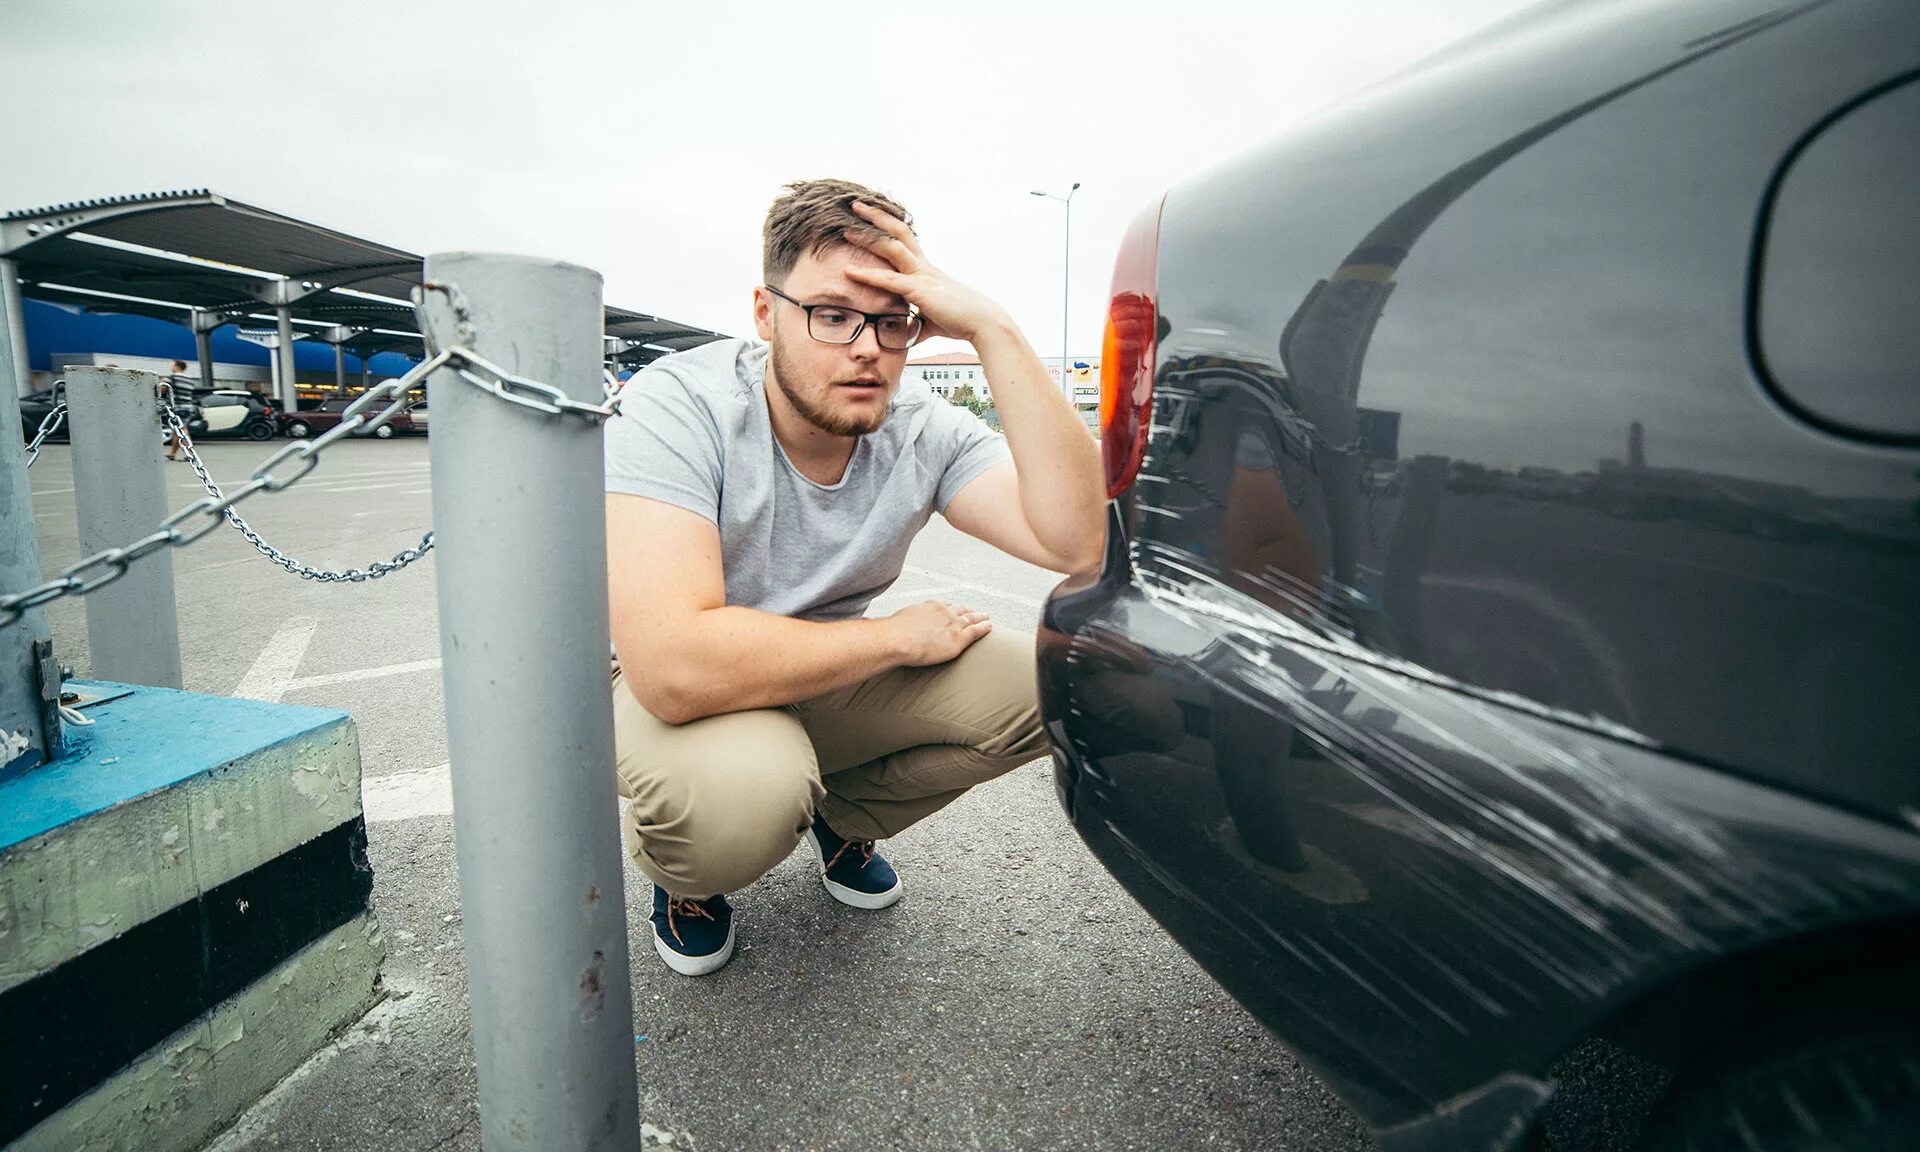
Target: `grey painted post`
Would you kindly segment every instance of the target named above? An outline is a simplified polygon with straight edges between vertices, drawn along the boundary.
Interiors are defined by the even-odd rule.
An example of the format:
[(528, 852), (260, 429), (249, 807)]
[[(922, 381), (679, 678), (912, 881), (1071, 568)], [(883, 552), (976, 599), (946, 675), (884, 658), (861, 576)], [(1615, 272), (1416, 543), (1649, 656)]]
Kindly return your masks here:
[[(501, 400), (443, 370), (433, 376), (433, 515), (445, 706), (453, 774), (456, 842), (484, 1147), (491, 1152), (630, 1152), (639, 1145), (623, 866), (610, 768), (613, 761), (601, 428), (576, 415), (549, 416)], [(579, 401), (600, 402), (601, 277), (590, 270), (549, 260), (452, 252), (427, 258), (425, 280), (457, 286), (471, 308), (474, 350), (515, 373), (551, 384)], [(460, 342), (450, 323), (433, 324), (441, 346)], [(430, 320), (447, 315), (429, 291)]]
[(213, 366), (211, 348), (211, 331), (196, 328), (195, 335), (199, 385), (202, 390), (210, 391), (214, 388)]
[(335, 342), (333, 346), (335, 363), (335, 392), (344, 396), (346, 389), (344, 353), (343, 344)]
[[(24, 438), (14, 379), (17, 369), (10, 326), (0, 325), (0, 462), (0, 593), (18, 593), (42, 581), (24, 450)], [(50, 639), (50, 630), (44, 609), (29, 609), (20, 621), (0, 630), (0, 769), (14, 762), (31, 765), (45, 759), (49, 740), (42, 724), (32, 650), (35, 643)]]
[[(148, 372), (103, 368), (70, 368), (66, 373), (80, 555), (125, 545), (155, 530), (168, 513), (157, 399), (158, 376)], [(101, 679), (174, 688), (183, 686), (171, 549), (163, 549), (134, 564), (122, 578), (87, 595), (85, 605), (93, 677)]]
[(278, 340), (275, 352), (280, 367), (281, 411), (291, 413), (297, 411), (297, 380), (295, 372), (294, 347), (290, 311), (286, 305), (276, 307)]
[(24, 324), (24, 307), (15, 261), (0, 257), (0, 313), (4, 313), (4, 341), (10, 357), (9, 374), (15, 386), (6, 392), (7, 396), (25, 396), (32, 392), (29, 355)]

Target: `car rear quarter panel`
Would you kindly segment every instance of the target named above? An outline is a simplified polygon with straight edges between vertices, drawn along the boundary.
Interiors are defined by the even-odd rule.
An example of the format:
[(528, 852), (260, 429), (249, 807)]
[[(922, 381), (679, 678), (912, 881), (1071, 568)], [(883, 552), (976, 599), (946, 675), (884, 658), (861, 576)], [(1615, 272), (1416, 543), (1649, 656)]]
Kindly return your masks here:
[(1161, 218), (1158, 293), (1162, 324), (1151, 439), (1139, 483), (1114, 509), (1117, 545), (1102, 578), (1057, 593), (1042, 630), (1042, 688), (1074, 820), (1105, 861), (1199, 958), (1378, 1125), (1416, 1116), (1510, 1068), (1539, 1073), (1585, 1027), (1648, 987), (1715, 958), (1836, 925), (1912, 915), (1920, 895), (1920, 784), (1911, 768), (1920, 737), (1920, 455), (1848, 441), (1803, 424), (1772, 402), (1747, 360), (1744, 310), (1757, 211), (1773, 169), (1807, 127), (1854, 94), (1919, 63), (1920, 9), (1893, 3), (1760, 4), (1567, 5), (1505, 37), (1480, 42), (1169, 195)]

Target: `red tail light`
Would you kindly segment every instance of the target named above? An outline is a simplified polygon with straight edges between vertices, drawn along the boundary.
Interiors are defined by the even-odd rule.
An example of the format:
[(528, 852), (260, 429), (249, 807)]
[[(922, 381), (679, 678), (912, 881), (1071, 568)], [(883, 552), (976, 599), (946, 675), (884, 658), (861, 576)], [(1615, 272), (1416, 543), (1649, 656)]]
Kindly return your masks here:
[(1124, 237), (1116, 260), (1111, 300), (1102, 347), (1100, 411), (1101, 441), (1109, 499), (1117, 497), (1135, 481), (1146, 443), (1152, 404), (1152, 390), (1158, 317), (1154, 300), (1159, 220), (1163, 201), (1157, 201), (1132, 222)]

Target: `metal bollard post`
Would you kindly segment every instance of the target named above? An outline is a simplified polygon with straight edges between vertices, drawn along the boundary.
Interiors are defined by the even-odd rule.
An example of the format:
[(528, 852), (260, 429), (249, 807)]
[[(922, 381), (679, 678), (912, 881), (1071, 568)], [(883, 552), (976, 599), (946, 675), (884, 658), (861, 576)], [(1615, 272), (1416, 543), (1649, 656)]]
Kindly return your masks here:
[[(601, 428), (574, 415), (548, 415), (499, 399), (443, 369), (432, 377), (434, 432), (431, 443), (440, 635), (455, 810), (455, 829), (484, 1147), (493, 1152), (631, 1151), (639, 1146), (625, 898), (614, 789)], [(452, 252), (427, 258), (426, 281), (458, 288), (469, 310), (471, 336), (428, 320), (438, 346), (464, 344), (513, 373), (550, 384), (582, 402), (600, 401), (601, 277), (585, 268), (522, 257)]]
[[(66, 373), (75, 493), (81, 555), (126, 544), (150, 532), (168, 515), (158, 407), (158, 376), (148, 372), (103, 368), (70, 368)], [(124, 577), (88, 595), (85, 604), (93, 678), (176, 688), (183, 686), (171, 550), (164, 549), (132, 566)]]
[[(59, 740), (58, 718), (48, 718), (40, 686), (51, 659), (50, 630), (44, 611), (35, 607), (14, 625), (0, 629), (0, 771), (37, 764), (52, 757)], [(0, 317), (0, 593), (18, 593), (39, 583), (42, 578), (24, 449), (24, 437), (14, 383), (18, 371), (11, 330)], [(0, 261), (0, 289), (11, 270), (10, 262)]]

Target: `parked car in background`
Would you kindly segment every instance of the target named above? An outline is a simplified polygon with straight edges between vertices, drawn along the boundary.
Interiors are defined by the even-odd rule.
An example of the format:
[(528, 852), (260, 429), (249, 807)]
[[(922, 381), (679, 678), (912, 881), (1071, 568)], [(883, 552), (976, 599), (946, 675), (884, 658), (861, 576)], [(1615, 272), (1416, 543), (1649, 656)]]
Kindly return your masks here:
[[(64, 401), (64, 383), (52, 389), (38, 391), (20, 399), (20, 409), (25, 440), (31, 443), (45, 419), (59, 401)], [(191, 430), (202, 417), (200, 405), (192, 400), (176, 396), (175, 411)], [(49, 442), (68, 442), (68, 423), (64, 420), (48, 435)]]
[[(20, 398), (19, 405), (25, 441), (32, 442), (45, 420), (57, 404), (57, 390), (49, 389), (39, 391)], [(64, 420), (59, 428), (50, 433), (49, 440), (65, 441), (67, 437)]]
[(1678, 0), (1642, 4), (1553, 3), (1517, 17), (1244, 158), (1174, 187), (1133, 224), (1118, 255), (1103, 364), (1102, 447), (1112, 502), (1104, 570), (1063, 583), (1045, 605), (1038, 642), (1041, 694), (1061, 801), (1091, 849), (1158, 920), (1373, 1127), (1382, 1149), (1920, 1149), (1920, 276), (1920, 4)]
[[(323, 401), (314, 408), (288, 414), (282, 419), (282, 427), (287, 435), (298, 439), (320, 434), (337, 426), (356, 398), (331, 398)], [(387, 440), (398, 434), (417, 431), (409, 412), (402, 412), (389, 422), (369, 432), (357, 430), (353, 435), (367, 435)]]
[(189, 423), (189, 429), (194, 438), (243, 438), (259, 441), (271, 439), (278, 434), (279, 426), (276, 411), (270, 403), (257, 394), (236, 388), (195, 392), (202, 414), (198, 424)]

